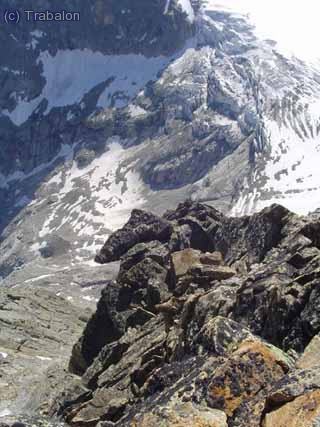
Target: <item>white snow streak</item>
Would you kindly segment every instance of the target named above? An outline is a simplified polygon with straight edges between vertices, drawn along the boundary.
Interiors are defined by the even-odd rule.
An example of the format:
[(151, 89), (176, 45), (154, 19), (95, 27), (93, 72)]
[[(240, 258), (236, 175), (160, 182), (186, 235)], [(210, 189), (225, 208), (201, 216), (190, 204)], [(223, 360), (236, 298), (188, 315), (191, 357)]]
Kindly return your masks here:
[[(121, 167), (122, 162), (126, 159), (128, 149), (124, 150), (119, 143), (117, 138), (113, 138), (110, 142), (108, 150), (90, 163), (87, 167), (79, 169), (77, 162), (73, 161), (71, 167), (64, 176), (59, 175), (60, 184), (56, 194), (57, 200), (42, 227), (38, 237), (43, 238), (47, 235), (56, 232), (66, 226), (70, 227), (79, 237), (86, 236), (94, 237), (94, 240), (85, 244), (81, 249), (95, 253), (101, 246), (101, 235), (99, 238), (99, 230), (115, 230), (121, 227), (129, 217), (132, 209), (143, 205), (145, 201), (143, 194), (145, 186), (141, 178), (133, 169), (134, 165), (127, 167)], [(72, 196), (74, 191), (80, 192), (76, 200)]]
[(278, 203), (299, 214), (307, 214), (320, 207), (320, 105), (319, 101), (312, 102), (306, 100), (302, 104), (309, 106), (304, 116), (300, 117), (292, 124), (279, 124), (272, 120), (267, 120), (266, 125), (271, 149), (270, 155), (265, 164), (264, 169), (253, 177), (253, 189), (249, 192), (249, 186), (245, 184), (242, 194), (232, 210), (232, 214), (237, 215), (250, 214), (274, 203)]
[(194, 11), (191, 4), (190, 0), (178, 0), (178, 2), (180, 5), (182, 9), (187, 15), (189, 20), (192, 22), (194, 21), (195, 17)]

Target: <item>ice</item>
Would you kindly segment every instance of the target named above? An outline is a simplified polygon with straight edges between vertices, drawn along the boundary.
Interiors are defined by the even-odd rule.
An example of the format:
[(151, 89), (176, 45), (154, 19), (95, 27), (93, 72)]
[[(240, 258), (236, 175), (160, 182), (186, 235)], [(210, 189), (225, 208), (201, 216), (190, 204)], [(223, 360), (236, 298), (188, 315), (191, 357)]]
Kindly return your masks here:
[(10, 118), (10, 119), (14, 124), (18, 126), (22, 124), (28, 120), (28, 119), (40, 104), (43, 98), (42, 97), (38, 97), (34, 99), (29, 101), (28, 101), (20, 99), (17, 100), (17, 105), (15, 109), (11, 112), (7, 110), (3, 110), (2, 113), (3, 114)]
[(26, 44), (26, 48), (30, 48), (35, 49), (39, 43), (39, 39), (43, 37), (45, 33), (39, 30), (35, 30), (30, 33), (31, 37), (31, 42)]
[(149, 81), (155, 80), (159, 71), (165, 67), (169, 61), (168, 58), (163, 56), (147, 58), (142, 55), (126, 55), (124, 56), (118, 56), (108, 57), (105, 66), (107, 70), (108, 76), (101, 81), (106, 80), (106, 78), (115, 77), (113, 81), (109, 85), (101, 95), (98, 101), (98, 107), (106, 108), (110, 106), (113, 100), (112, 97), (119, 92), (119, 94), (115, 100), (115, 107), (123, 107), (128, 105), (129, 101), (134, 98)]
[(265, 121), (266, 128), (270, 145), (270, 153), (265, 163), (263, 170), (253, 177), (254, 186), (249, 193), (248, 189), (244, 189), (243, 193), (232, 210), (232, 214), (237, 215), (250, 214), (274, 203), (278, 203), (299, 214), (306, 214), (320, 207), (320, 130), (319, 126), (320, 118), (320, 100), (313, 101), (309, 99), (302, 99), (301, 103), (304, 107), (303, 114), (291, 119), (291, 123), (279, 123), (270, 119)]
[(68, 121), (72, 120), (75, 116), (73, 112), (71, 111), (69, 111), (67, 115), (67, 119)]
[(63, 178), (62, 177), (62, 173), (61, 171), (53, 175), (51, 179), (48, 182), (48, 184), (52, 185), (54, 184), (58, 185), (61, 184)]
[[(319, 136), (314, 138), (311, 136), (303, 139), (299, 138), (292, 128), (282, 127), (273, 122), (270, 122), (266, 125), (270, 132), (270, 138), (272, 141), (272, 148), (271, 159), (266, 164), (264, 174), (268, 179), (267, 183), (262, 190), (271, 191), (276, 195), (272, 198), (272, 202), (280, 203), (297, 213), (305, 214), (320, 207), (320, 141)], [(259, 201), (257, 207), (258, 209), (264, 207), (265, 202)]]
[[(82, 50), (77, 49), (73, 50), (59, 50), (54, 57), (47, 51), (41, 52), (37, 61), (43, 65), (42, 75), (47, 80), (40, 96), (32, 100), (19, 99), (16, 108), (12, 111), (4, 110), (3, 114), (9, 117), (13, 123), (19, 126), (27, 120), (43, 99), (48, 100), (47, 113), (54, 107), (70, 106), (81, 102), (84, 95), (97, 85), (110, 79), (110, 82), (98, 100), (98, 107), (107, 108), (114, 102), (115, 106), (120, 107), (126, 106), (129, 102), (150, 80), (154, 80), (161, 69), (169, 62), (170, 58), (163, 56), (148, 58), (142, 55), (135, 54), (121, 55), (106, 55), (86, 49)], [(68, 119), (73, 118), (69, 113)]]

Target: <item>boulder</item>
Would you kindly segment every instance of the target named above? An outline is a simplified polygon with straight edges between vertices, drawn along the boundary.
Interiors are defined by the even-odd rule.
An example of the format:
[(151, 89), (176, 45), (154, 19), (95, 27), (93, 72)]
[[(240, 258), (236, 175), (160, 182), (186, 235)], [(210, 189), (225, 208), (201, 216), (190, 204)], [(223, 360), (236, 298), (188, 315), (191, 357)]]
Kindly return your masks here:
[(266, 415), (262, 423), (262, 427), (275, 427), (273, 426), (282, 427), (314, 427), (319, 425), (320, 415), (320, 390), (314, 390), (307, 393), (282, 406), (281, 407)]
[(189, 248), (182, 251), (172, 253), (172, 261), (175, 275), (178, 280), (182, 276), (186, 275), (191, 268), (196, 266), (200, 264), (201, 251)]
[(197, 249), (203, 252), (208, 252), (214, 251), (214, 244), (212, 240), (210, 235), (205, 227), (202, 222), (192, 217), (187, 217), (179, 220), (178, 222), (179, 226), (188, 226), (191, 231), (190, 240), (190, 248)]
[(183, 250), (191, 247), (191, 241), (192, 231), (190, 227), (186, 224), (180, 226), (176, 225), (175, 224), (174, 229), (169, 241), (168, 246), (171, 252), (174, 252)]
[[(207, 268), (207, 270), (225, 271), (230, 270), (228, 267), (224, 267), (219, 270), (219, 268), (215, 269), (212, 267), (222, 267), (223, 261), (222, 255), (220, 252), (206, 253), (202, 253), (201, 251), (189, 248), (184, 250), (172, 253), (171, 256), (175, 275), (177, 279), (187, 274), (191, 270), (198, 267), (203, 269)], [(230, 277), (224, 277), (225, 279)]]
[(218, 252), (217, 251), (210, 253), (208, 252), (200, 255), (200, 260), (201, 264), (207, 265), (220, 266), (223, 264), (223, 258), (221, 252)]
[(320, 257), (320, 251), (318, 248), (314, 247), (305, 247), (300, 250), (300, 251), (293, 254), (288, 261), (288, 263), (295, 267), (297, 269), (301, 269), (305, 267), (312, 260), (316, 257)]
[(156, 240), (163, 242), (168, 241), (173, 231), (173, 226), (166, 220), (151, 213), (136, 209), (132, 211), (130, 219), (122, 229), (117, 231), (110, 236), (98, 255), (96, 257), (96, 262), (103, 264), (114, 261), (119, 260), (121, 256), (138, 243), (148, 242)]
[(302, 355), (297, 362), (296, 367), (299, 369), (310, 369), (317, 366), (320, 366), (320, 336), (316, 335), (309, 344)]
[(243, 341), (225, 362), (215, 370), (210, 380), (207, 392), (207, 400), (210, 407), (224, 411), (230, 419), (238, 408), (243, 404), (250, 405), (254, 397), (263, 389), (265, 393), (271, 388), (271, 384), (281, 379), (289, 369), (290, 365), (290, 361), (288, 357), (279, 350), (256, 339), (251, 340)]
[(147, 287), (148, 283), (151, 279), (166, 282), (168, 271), (166, 268), (162, 267), (159, 263), (148, 257), (143, 259), (139, 262), (133, 265), (129, 270), (125, 271), (123, 268), (118, 277), (118, 283), (121, 285), (128, 285), (132, 290), (136, 290), (141, 289)]
[(238, 291), (241, 285), (241, 279), (234, 277), (228, 280), (220, 282), (218, 286), (215, 286), (199, 298), (199, 300), (195, 308), (195, 312), (192, 320), (197, 324), (197, 329), (202, 327), (205, 323), (213, 319), (217, 316), (221, 316), (225, 318), (230, 317), (236, 301)]
[(266, 413), (285, 404), (296, 399), (297, 397), (301, 396), (310, 391), (316, 390), (320, 389), (320, 368), (319, 366), (309, 369), (295, 370), (291, 372), (272, 388), (268, 394), (266, 402)]
[(227, 419), (225, 414), (221, 411), (194, 405), (191, 402), (173, 405), (171, 407), (160, 413), (155, 412), (138, 417), (135, 417), (127, 427), (153, 427), (157, 425), (164, 427), (227, 427)]
[(225, 219), (224, 215), (216, 209), (208, 205), (202, 203), (194, 202), (190, 200), (186, 200), (186, 201), (179, 204), (175, 210), (168, 211), (164, 214), (164, 218), (170, 221), (179, 221), (187, 217), (191, 217), (201, 222), (204, 227), (205, 228), (209, 227), (213, 222), (220, 223)]
[(88, 322), (82, 336), (75, 345), (70, 361), (69, 366), (70, 371), (77, 374), (83, 374), (86, 369), (93, 361), (103, 346), (110, 342), (117, 340), (122, 336), (125, 330), (126, 318), (126, 313), (121, 313), (117, 311), (117, 306), (119, 299), (119, 294), (120, 288), (116, 282), (110, 282), (108, 286), (103, 290), (101, 298), (98, 303), (96, 311)]
[(202, 353), (204, 352), (221, 356), (225, 356), (233, 352), (244, 340), (253, 339), (253, 336), (250, 331), (230, 319), (229, 319), (218, 316), (209, 320), (208, 320), (194, 338), (192, 344), (194, 351)]
[(237, 298), (233, 311), (233, 318), (237, 321), (246, 323), (255, 334), (261, 336), (273, 344), (286, 350), (292, 348), (301, 353), (313, 336), (320, 331), (319, 314), (319, 305), (320, 291), (317, 280), (312, 276), (308, 275), (294, 277), (296, 273), (289, 268), (287, 262), (280, 262), (273, 266), (269, 264), (263, 265), (261, 269), (252, 272), (238, 291)]
[(313, 427), (318, 425), (320, 414), (320, 368), (318, 359), (319, 357), (319, 337), (315, 337), (311, 342), (300, 359), (297, 364), (297, 369), (293, 371), (286, 377), (272, 388), (265, 401), (264, 412), (265, 416), (262, 423), (262, 427), (268, 427), (277, 426), (282, 427), (290, 425), (296, 427), (300, 426)]
[(160, 265), (164, 267), (168, 265), (170, 261), (170, 254), (169, 250), (166, 245), (158, 241), (153, 241), (145, 243), (139, 243), (129, 250), (126, 254), (121, 257), (121, 261), (119, 274), (118, 278), (133, 267), (144, 259), (149, 258), (156, 262)]
[(195, 281), (205, 282), (206, 281), (209, 283), (213, 281), (221, 281), (229, 279), (236, 275), (236, 271), (232, 268), (227, 266), (204, 265), (203, 265), (193, 267), (191, 271), (192, 275), (196, 277)]
[(131, 328), (115, 343), (106, 344), (84, 376), (86, 383), (94, 390), (82, 404), (72, 405), (64, 409), (64, 417), (71, 426), (86, 426), (95, 425), (100, 421), (115, 421), (121, 418), (128, 403), (132, 404), (154, 369), (165, 362), (164, 345), (166, 337), (163, 324), (159, 319), (151, 319), (141, 331)]
[(269, 251), (280, 243), (282, 238), (282, 231), (292, 215), (288, 210), (279, 205), (273, 205), (249, 217), (235, 218), (226, 218), (218, 228), (214, 228), (210, 233), (214, 248), (222, 253), (227, 263), (232, 263), (242, 258), (250, 265), (257, 262), (261, 262)]

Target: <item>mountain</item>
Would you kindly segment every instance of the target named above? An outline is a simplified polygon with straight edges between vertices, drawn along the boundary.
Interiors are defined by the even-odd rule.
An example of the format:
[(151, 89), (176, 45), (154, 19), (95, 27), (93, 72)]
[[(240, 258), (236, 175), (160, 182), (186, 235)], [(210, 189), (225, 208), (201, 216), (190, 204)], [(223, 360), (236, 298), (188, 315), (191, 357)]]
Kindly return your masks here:
[[(133, 207), (150, 207), (158, 214), (187, 198), (204, 201), (235, 215), (253, 212), (274, 202), (278, 202), (298, 212), (305, 213), (318, 207), (318, 156), (320, 71), (295, 58), (287, 58), (278, 53), (274, 41), (257, 39), (252, 25), (244, 16), (216, 8), (213, 1), (166, 0), (140, 1), (133, 5), (126, 0), (114, 1), (95, 1), (92, 8), (77, 1), (68, 2), (68, 10), (81, 12), (82, 20), (71, 24), (21, 22), (19, 26), (1, 28), (1, 37), (10, 52), (3, 59), (1, 101), (0, 201), (1, 205), (1, 276), (12, 282), (32, 279), (51, 274), (47, 266), (58, 265), (57, 272), (64, 268), (66, 262), (76, 265), (91, 258), (109, 233), (123, 225)], [(22, 11), (25, 2), (16, 0), (6, 4)], [(56, 2), (48, 1), (48, 9), (57, 10)], [(41, 10), (42, 3), (33, 1), (32, 8)]]
[[(238, 344), (249, 335), (265, 355), (270, 344), (276, 346), (270, 367), (281, 366), (282, 371), (266, 370), (274, 380), (291, 369), (291, 365), (318, 332), (316, 301), (319, 193), (320, 67), (280, 52), (275, 41), (260, 39), (248, 16), (217, 7), (214, 0), (96, 0), (89, 2), (70, 0), (63, 6), (67, 11), (80, 13), (80, 22), (25, 21), (22, 11), (26, 9), (60, 11), (56, 1), (3, 0), (4, 9), (20, 10), (22, 19), (18, 25), (1, 25), (0, 104), (0, 260), (1, 302), (0, 365), (2, 377), (0, 392), (18, 376), (20, 380), (8, 389), (8, 401), (0, 403), (0, 415), (17, 411), (28, 389), (27, 409), (33, 411), (39, 402), (44, 403), (43, 415), (62, 414), (68, 422), (78, 415), (80, 404), (89, 409), (97, 404), (95, 394), (115, 392), (111, 385), (101, 392), (100, 374), (115, 367), (115, 383), (124, 388), (131, 405), (118, 398), (105, 419), (101, 413), (91, 424), (125, 421), (134, 412), (139, 426), (159, 424), (159, 413), (150, 421), (140, 417), (138, 398), (148, 376), (156, 367), (166, 380), (162, 357), (177, 367), (182, 359), (185, 368), (199, 348), (211, 344), (208, 335), (219, 345), (219, 325), (207, 325), (201, 317), (201, 305), (191, 322), (195, 329), (182, 326), (182, 332), (163, 339), (168, 327), (161, 305), (182, 296), (161, 285), (178, 285), (171, 266), (173, 253), (193, 249), (188, 255), (203, 267), (184, 279), (194, 281), (195, 289), (211, 280), (211, 263), (219, 263), (217, 291), (222, 308), (213, 315), (233, 319), (221, 320), (223, 330), (240, 336)], [(124, 353), (133, 364), (145, 349), (139, 333), (149, 336), (158, 353), (146, 356), (138, 370), (125, 369), (125, 377), (118, 383), (117, 368), (121, 371)], [(95, 312), (74, 349), (68, 375), (62, 370), (90, 312)], [(189, 315), (189, 301), (184, 312), (179, 311), (185, 305), (173, 308), (182, 324)], [(214, 415), (191, 408), (195, 422)], [(177, 368), (168, 387), (168, 394), (175, 392), (175, 379), (184, 373)], [(260, 415), (270, 415), (279, 404), (269, 401)], [(114, 322), (106, 337), (98, 322)], [(126, 286), (118, 296), (123, 276), (134, 290), (133, 294)], [(236, 358), (224, 345), (221, 356)], [(180, 348), (171, 339), (190, 347), (180, 355)], [(215, 413), (224, 427), (227, 415)], [(231, 285), (221, 280), (232, 273)], [(205, 349), (204, 358), (218, 355)], [(211, 303), (201, 293), (203, 307)], [(133, 295), (135, 307), (125, 305)], [(97, 335), (97, 342), (91, 342), (90, 331)], [(152, 410), (153, 386), (150, 382), (150, 401)], [(80, 414), (86, 426), (90, 415)], [(181, 202), (177, 211), (167, 212)], [(78, 374), (84, 375), (85, 389)], [(279, 336), (273, 333), (280, 323)], [(18, 331), (17, 339), (7, 340)], [(306, 383), (299, 397), (304, 398)], [(160, 394), (161, 404), (168, 398)]]

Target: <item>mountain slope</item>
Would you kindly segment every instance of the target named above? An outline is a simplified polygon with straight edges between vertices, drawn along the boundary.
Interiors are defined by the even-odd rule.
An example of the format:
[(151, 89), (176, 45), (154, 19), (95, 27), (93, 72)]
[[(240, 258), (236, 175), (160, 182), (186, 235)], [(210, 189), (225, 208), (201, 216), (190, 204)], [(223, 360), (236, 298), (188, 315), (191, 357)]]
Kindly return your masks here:
[[(318, 95), (320, 90), (320, 72), (295, 58), (286, 58), (278, 53), (274, 42), (257, 40), (252, 26), (244, 16), (218, 10), (212, 1), (147, 1), (131, 7), (126, 0), (115, 2), (95, 2), (92, 11), (85, 11), (87, 30), (83, 36), (75, 26), (55, 33), (51, 27), (26, 28), (27, 36), (15, 27), (15, 44), (26, 52), (24, 60), (14, 65), (11, 57), (1, 71), (9, 78), (2, 92), (3, 97), (0, 172), (1, 229), (1, 274), (8, 284), (39, 277), (63, 270), (69, 262), (76, 268), (92, 268), (98, 282), (101, 274), (88, 262), (109, 233), (125, 223), (133, 207), (149, 207), (160, 213), (186, 198), (203, 200), (235, 215), (252, 212), (277, 200), (301, 213), (315, 209), (319, 203), (317, 176), (319, 125)], [(27, 76), (20, 90), (13, 90), (22, 72)], [(87, 7), (73, 2), (70, 8)]]

